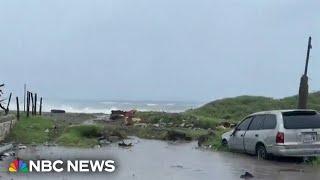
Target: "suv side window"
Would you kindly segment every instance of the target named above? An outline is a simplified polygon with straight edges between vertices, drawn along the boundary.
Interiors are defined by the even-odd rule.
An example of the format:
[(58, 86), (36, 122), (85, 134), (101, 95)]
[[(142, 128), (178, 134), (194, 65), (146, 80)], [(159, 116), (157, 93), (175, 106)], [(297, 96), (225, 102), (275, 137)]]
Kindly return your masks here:
[(263, 122), (263, 126), (262, 129), (275, 129), (277, 123), (276, 116), (272, 114), (268, 114), (267, 116), (266, 114), (266, 118)]
[(250, 125), (249, 130), (260, 130), (262, 128), (263, 122), (264, 121), (265, 121), (266, 116), (264, 115), (256, 115), (258, 116), (254, 116), (251, 124)]
[(250, 123), (252, 119), (252, 117), (249, 117), (247, 118), (241, 122), (237, 128), (237, 130), (247, 130)]

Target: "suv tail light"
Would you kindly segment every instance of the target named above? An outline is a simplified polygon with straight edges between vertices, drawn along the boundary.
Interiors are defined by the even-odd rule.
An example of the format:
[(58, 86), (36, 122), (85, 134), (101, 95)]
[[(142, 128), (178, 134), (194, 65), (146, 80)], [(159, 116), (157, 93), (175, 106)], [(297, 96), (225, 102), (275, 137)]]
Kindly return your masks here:
[(282, 132), (278, 132), (276, 136), (276, 143), (284, 143), (284, 133)]

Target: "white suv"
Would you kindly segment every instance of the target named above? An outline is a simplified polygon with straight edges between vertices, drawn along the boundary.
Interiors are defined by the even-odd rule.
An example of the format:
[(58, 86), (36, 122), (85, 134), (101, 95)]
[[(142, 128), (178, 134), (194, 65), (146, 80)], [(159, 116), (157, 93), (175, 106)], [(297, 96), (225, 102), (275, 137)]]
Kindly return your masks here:
[(283, 156), (295, 156), (299, 157), (308, 156), (316, 156), (320, 155), (320, 114), (313, 110), (277, 110), (273, 111), (267, 111), (255, 113), (248, 116), (243, 120), (231, 131), (227, 132), (222, 135), (222, 144), (227, 146), (232, 150), (255, 154), (264, 159), (270, 155)]

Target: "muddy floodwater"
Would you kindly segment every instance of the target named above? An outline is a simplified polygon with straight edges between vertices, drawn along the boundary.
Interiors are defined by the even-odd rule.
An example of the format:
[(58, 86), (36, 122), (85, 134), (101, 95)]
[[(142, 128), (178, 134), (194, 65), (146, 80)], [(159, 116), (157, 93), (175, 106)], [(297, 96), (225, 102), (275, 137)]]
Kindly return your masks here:
[(17, 152), (17, 156), (23, 159), (61, 159), (65, 160), (72, 159), (115, 159), (117, 167), (115, 173), (31, 173), (21, 174), (23, 173), (9, 174), (7, 168), (12, 158), (7, 158), (0, 162), (0, 179), (12, 179), (41, 180), (45, 179), (80, 180), (84, 179), (86, 180), (103, 179), (128, 180), (126, 179), (149, 180), (201, 180), (212, 179), (227, 180), (240, 179), (240, 175), (247, 171), (253, 174), (255, 179), (279, 179), (283, 180), (302, 179), (307, 180), (320, 178), (320, 168), (294, 162), (264, 161), (252, 156), (234, 153), (224, 152), (214, 152), (207, 150), (198, 149), (196, 142), (188, 143), (175, 143), (153, 140), (145, 140), (134, 138), (128, 141), (132, 142), (134, 146), (130, 148), (121, 148), (116, 144), (112, 144), (104, 147), (88, 149), (40, 146), (28, 148)]

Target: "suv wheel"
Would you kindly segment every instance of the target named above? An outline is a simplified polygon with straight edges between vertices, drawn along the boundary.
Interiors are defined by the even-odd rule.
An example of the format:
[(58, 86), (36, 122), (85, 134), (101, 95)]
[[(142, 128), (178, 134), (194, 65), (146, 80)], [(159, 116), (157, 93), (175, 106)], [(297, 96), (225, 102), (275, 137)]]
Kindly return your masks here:
[(265, 145), (258, 145), (256, 149), (256, 152), (258, 159), (267, 159), (268, 157), (268, 155), (265, 147), (263, 146)]
[(226, 139), (223, 139), (221, 142), (221, 143), (223, 147), (227, 147), (228, 145), (228, 143)]

